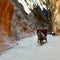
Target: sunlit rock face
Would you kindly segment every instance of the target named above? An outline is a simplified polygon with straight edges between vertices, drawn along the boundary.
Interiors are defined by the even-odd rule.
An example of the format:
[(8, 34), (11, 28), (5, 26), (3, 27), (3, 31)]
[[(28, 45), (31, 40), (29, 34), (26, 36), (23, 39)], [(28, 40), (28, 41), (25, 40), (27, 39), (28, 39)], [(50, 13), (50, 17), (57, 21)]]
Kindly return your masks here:
[(56, 0), (51, 4), (53, 4), (52, 7), (53, 12), (52, 15), (52, 20), (53, 18), (52, 22), (53, 26), (53, 31), (57, 33), (56, 34), (60, 35), (60, 0)]
[(11, 23), (12, 15), (14, 10), (13, 6), (10, 2), (9, 0), (0, 0), (0, 29), (5, 33), (3, 34), (11, 35), (12, 34), (11, 29)]
[(25, 10), (28, 14), (32, 12), (29, 10), (33, 10), (37, 5), (41, 8), (42, 11), (44, 7), (47, 11), (47, 9), (46, 5), (43, 4), (43, 2), (46, 3), (46, 0), (18, 0), (18, 2), (22, 4)]
[[(36, 21), (35, 20), (36, 24), (38, 21), (38, 24), (40, 20), (40, 22), (43, 20), (47, 21), (45, 20), (49, 21), (48, 20), (47, 18), (49, 17), (45, 15), (48, 15), (47, 6), (44, 4), (47, 4), (46, 0), (18, 0), (18, 2), (22, 4), (26, 13), (28, 14), (33, 13), (34, 15), (34, 17)], [(48, 22), (47, 26), (49, 24)], [(42, 18), (41, 19), (41, 17), (42, 17)], [(43, 23), (44, 22), (42, 22), (42, 23)], [(46, 23), (46, 22), (45, 21), (45, 23)]]

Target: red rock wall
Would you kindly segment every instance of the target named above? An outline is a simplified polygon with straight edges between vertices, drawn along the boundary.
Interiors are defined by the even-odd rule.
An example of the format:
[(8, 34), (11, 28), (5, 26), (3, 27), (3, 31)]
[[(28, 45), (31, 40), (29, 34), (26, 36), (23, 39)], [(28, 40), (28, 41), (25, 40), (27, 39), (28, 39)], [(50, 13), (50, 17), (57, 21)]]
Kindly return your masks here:
[(11, 21), (12, 15), (14, 11), (14, 7), (9, 0), (0, 0), (0, 28), (4, 33), (5, 31), (5, 34), (11, 35), (12, 34), (11, 29)]

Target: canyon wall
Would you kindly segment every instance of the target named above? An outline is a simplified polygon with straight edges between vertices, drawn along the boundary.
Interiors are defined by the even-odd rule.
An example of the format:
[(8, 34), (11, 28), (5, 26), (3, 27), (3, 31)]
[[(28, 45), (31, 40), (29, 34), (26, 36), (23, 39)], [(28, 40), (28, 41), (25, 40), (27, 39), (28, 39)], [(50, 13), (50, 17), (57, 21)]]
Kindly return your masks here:
[(12, 15), (14, 11), (14, 7), (13, 6), (9, 0), (0, 0), (0, 31), (1, 29), (3, 33), (9, 35), (11, 35), (12, 34), (11, 29), (11, 23)]
[(13, 47), (13, 46), (16, 42), (16, 40), (11, 38), (14, 36), (13, 35), (11, 28), (11, 24), (12, 16), (14, 11), (14, 7), (10, 1), (11, 0), (0, 0), (0, 54), (6, 50), (12, 47)]
[(52, 18), (52, 28), (54, 32), (58, 35), (60, 35), (60, 0), (51, 0), (51, 6)]

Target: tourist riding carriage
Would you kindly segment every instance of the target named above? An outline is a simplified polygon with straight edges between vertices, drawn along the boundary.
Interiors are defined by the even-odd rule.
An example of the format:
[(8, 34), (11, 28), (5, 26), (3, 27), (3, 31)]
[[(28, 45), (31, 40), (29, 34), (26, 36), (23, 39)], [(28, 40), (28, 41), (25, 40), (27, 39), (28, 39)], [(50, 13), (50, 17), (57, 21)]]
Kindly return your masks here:
[(38, 39), (38, 43), (44, 43), (44, 39), (46, 43), (47, 41), (47, 28), (39, 28), (38, 30), (37, 28), (37, 33)]

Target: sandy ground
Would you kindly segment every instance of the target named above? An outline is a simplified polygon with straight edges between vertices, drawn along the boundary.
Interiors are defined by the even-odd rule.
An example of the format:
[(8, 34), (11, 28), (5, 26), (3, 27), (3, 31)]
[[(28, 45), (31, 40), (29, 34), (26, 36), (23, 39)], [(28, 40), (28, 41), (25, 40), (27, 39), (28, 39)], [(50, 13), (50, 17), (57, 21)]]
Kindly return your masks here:
[(35, 34), (34, 36), (23, 39), (19, 41), (18, 40), (18, 45), (14, 46), (14, 48), (13, 48), (9, 50), (8, 50), (1, 55), (0, 56), (0, 60), (60, 60), (60, 36), (54, 36), (48, 35), (47, 37), (47, 41), (48, 39), (47, 43), (46, 43), (42, 45), (38, 44), (37, 41), (37, 37)]
[(16, 41), (13, 37), (10, 37), (6, 35), (3, 34), (1, 30), (0, 32), (0, 54), (7, 50), (11, 48), (18, 43)]

